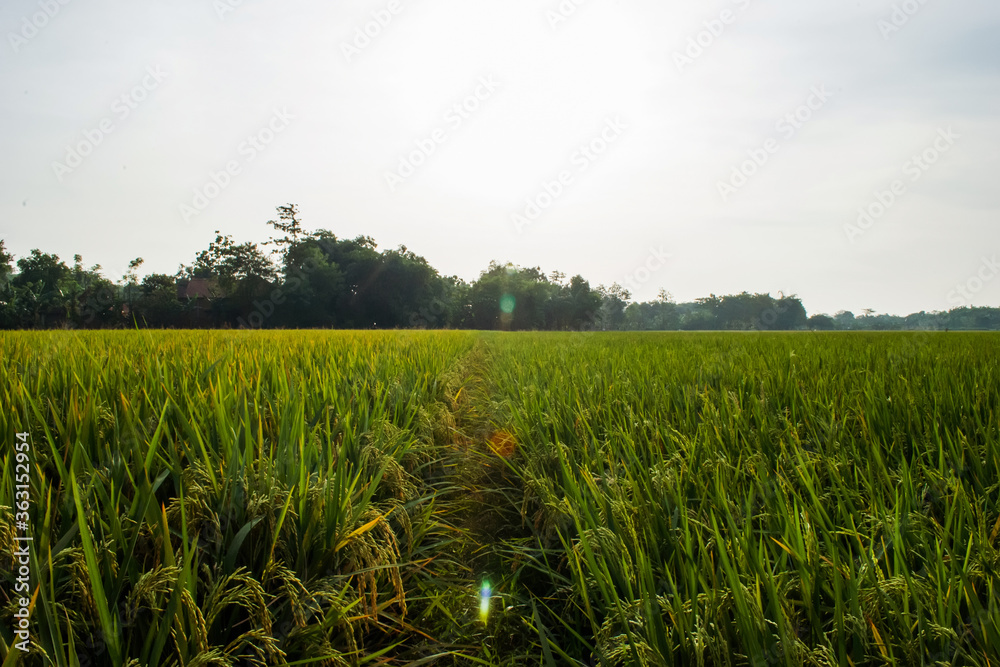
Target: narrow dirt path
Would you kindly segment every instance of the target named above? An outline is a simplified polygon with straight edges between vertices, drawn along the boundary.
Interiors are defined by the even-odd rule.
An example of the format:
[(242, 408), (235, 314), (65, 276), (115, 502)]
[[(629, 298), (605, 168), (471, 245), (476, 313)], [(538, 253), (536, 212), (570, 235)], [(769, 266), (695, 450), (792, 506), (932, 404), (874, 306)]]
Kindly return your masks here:
[[(496, 411), (486, 387), (488, 341), (479, 338), (471, 350), (442, 377), (448, 409), (440, 426), (447, 431), (445, 449), (431, 485), (440, 490), (434, 502), (442, 509), (439, 519), (454, 537), (441, 548), (440, 561), (452, 567), (443, 567), (442, 580), (458, 598), (445, 602), (445, 592), (439, 601), (441, 614), (451, 617), (449, 626), (436, 637), (442, 644), (426, 643), (424, 656), (448, 650), (463, 655), (465, 659), (454, 658), (456, 664), (470, 665), (470, 659), (486, 661), (480, 664), (502, 664), (501, 655), (524, 654), (531, 642), (522, 617), (513, 611), (515, 597), (509, 587), (512, 570), (508, 542), (528, 537), (520, 511), (523, 494), (519, 481), (505, 459), (515, 452), (513, 438), (495, 424)], [(487, 597), (489, 614), (481, 614), (480, 604), (486, 584), (490, 589)]]

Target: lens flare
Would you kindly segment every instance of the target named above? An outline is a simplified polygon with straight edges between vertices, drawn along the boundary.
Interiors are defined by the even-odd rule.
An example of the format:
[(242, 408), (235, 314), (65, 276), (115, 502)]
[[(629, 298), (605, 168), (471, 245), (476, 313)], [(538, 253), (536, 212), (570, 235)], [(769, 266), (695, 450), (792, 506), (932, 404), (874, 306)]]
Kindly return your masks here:
[(516, 450), (516, 442), (513, 435), (504, 429), (493, 433), (488, 439), (487, 444), (494, 453), (504, 458), (508, 458), (512, 456)]
[(492, 590), (489, 581), (484, 581), (480, 591), (480, 617), (483, 623), (487, 621), (489, 613), (492, 594)]

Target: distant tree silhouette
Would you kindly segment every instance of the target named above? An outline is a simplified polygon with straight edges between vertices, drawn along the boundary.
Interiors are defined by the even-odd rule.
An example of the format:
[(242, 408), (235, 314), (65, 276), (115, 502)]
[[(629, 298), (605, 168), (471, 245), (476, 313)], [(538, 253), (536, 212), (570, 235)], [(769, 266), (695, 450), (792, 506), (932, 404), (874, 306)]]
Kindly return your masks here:
[(274, 328), (460, 328), (522, 330), (869, 330), (1000, 329), (1000, 308), (958, 308), (945, 313), (921, 311), (902, 318), (865, 309), (860, 318), (848, 311), (810, 317), (798, 296), (743, 293), (700, 298), (693, 302), (677, 303), (665, 288), (650, 302), (634, 302), (629, 291), (617, 284), (594, 287), (580, 274), (566, 280), (566, 273), (493, 261), (471, 284), (455, 276), (445, 276), (405, 246), (383, 251), (369, 235), (344, 240), (325, 229), (306, 231), (295, 203), (277, 207), (277, 218), (266, 223), (276, 234), (263, 243), (239, 242), (217, 230), (213, 241), (174, 275), (150, 274), (140, 278), (141, 257), (134, 259), (118, 283), (104, 277), (98, 264), (87, 270), (78, 254), (71, 268), (57, 256), (36, 249), (16, 260), (0, 238), (0, 328), (227, 327)]

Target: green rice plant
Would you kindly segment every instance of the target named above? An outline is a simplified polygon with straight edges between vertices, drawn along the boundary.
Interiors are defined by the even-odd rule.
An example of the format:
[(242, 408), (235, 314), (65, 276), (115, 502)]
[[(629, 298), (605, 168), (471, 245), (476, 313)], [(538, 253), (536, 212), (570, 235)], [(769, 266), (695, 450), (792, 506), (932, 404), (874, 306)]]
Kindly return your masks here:
[(910, 348), (907, 335), (491, 334), (484, 366), (496, 427), (510, 429), (521, 446), (510, 466), (522, 479), (524, 521), (535, 531), (534, 556), (521, 559), (550, 582), (529, 592), (543, 610), (549, 648), (577, 664), (631, 665), (996, 664), (999, 656), (996, 529), (1000, 524), (1000, 410), (1000, 376), (995, 365), (1000, 339), (989, 335), (936, 334), (923, 346)]
[[(35, 458), (32, 481), (35, 591), (32, 659), (54, 665), (101, 664), (358, 664), (404, 638), (408, 608), (407, 571), (439, 517), (424, 508), (433, 498), (419, 478), (419, 466), (434, 455), (433, 434), (424, 416), (444, 397), (436, 381), (472, 343), (469, 334), (430, 335), (207, 332), (160, 333), (136, 332), (64, 333), (2, 333), (0, 434), (10, 443), (15, 432), (31, 432)], [(0, 529), (11, 532), (12, 483), (5, 471)], [(9, 607), (3, 617), (3, 657), (12, 656)]]
[[(502, 665), (992, 665), (1000, 655), (1000, 549), (1000, 373), (995, 366), (1000, 339), (982, 334), (634, 334), (483, 334), (444, 332), (135, 332), (0, 333), (0, 434), (4, 466), (0, 486), (0, 656), (6, 664), (78, 665), (467, 664)], [(10, 443), (25, 430), (32, 440), (32, 646), (26, 657), (12, 648), (13, 470)]]

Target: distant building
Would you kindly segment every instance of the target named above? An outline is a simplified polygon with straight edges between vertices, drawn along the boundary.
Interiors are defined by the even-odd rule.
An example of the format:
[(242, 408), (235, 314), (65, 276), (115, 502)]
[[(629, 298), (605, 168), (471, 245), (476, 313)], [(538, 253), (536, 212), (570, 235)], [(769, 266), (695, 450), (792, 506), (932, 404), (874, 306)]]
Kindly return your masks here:
[(198, 319), (201, 312), (209, 310), (211, 306), (212, 301), (225, 295), (215, 279), (194, 278), (187, 280), (178, 280), (177, 285), (177, 292), (178, 300)]

